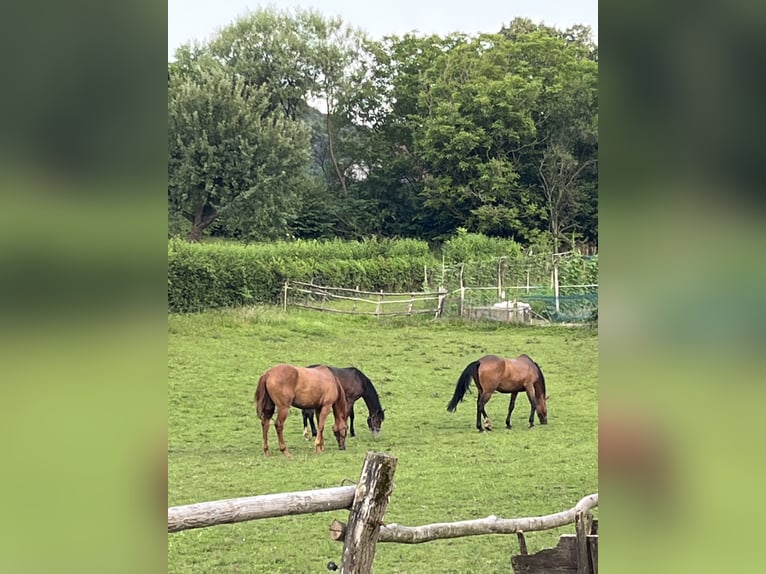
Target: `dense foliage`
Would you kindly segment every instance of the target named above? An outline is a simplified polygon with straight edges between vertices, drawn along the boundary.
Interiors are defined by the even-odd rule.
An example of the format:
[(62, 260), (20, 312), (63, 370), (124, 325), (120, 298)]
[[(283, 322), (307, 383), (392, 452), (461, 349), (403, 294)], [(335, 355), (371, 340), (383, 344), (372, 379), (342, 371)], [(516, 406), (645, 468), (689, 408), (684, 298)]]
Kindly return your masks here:
[(282, 12), (263, 8), (239, 19), (205, 45), (180, 48), (168, 71), (169, 101), (169, 223), (171, 230), (194, 240), (208, 234), (251, 241), (299, 238), (409, 237), (444, 242), (460, 228), (494, 237), (513, 238), (525, 245), (547, 241), (556, 250), (568, 249), (572, 243), (597, 244), (598, 52), (588, 29), (580, 26), (562, 31), (518, 18), (495, 34), (389, 37), (377, 43), (336, 18), (330, 20), (313, 11)]

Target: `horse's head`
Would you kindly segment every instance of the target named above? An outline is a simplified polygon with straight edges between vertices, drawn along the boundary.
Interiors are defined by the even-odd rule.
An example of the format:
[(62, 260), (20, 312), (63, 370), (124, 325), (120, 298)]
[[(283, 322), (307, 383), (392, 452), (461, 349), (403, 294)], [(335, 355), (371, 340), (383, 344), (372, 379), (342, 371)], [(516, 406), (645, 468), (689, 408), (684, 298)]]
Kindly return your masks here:
[(536, 401), (536, 409), (539, 421), (541, 425), (547, 425), (547, 400), (551, 397), (542, 395)]
[(347, 428), (345, 420), (341, 419), (340, 420), (336, 419), (335, 423), (333, 426), (333, 434), (334, 434), (340, 450), (345, 450), (346, 448), (345, 443)]
[(367, 424), (369, 429), (372, 433), (373, 437), (377, 437), (380, 432), (383, 420), (384, 420), (384, 409), (379, 409), (367, 417)]

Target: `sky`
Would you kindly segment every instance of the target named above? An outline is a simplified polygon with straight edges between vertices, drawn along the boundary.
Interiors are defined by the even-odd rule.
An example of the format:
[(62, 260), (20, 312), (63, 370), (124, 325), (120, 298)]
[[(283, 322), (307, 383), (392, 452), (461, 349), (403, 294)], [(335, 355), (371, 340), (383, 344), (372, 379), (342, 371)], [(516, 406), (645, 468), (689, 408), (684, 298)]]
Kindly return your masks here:
[(231, 23), (239, 16), (262, 7), (315, 9), (326, 17), (340, 16), (346, 24), (365, 30), (375, 40), (391, 34), (401, 35), (413, 31), (430, 34), (497, 32), (515, 17), (523, 17), (559, 28), (566, 28), (577, 23), (590, 26), (597, 40), (598, 34), (598, 0), (325, 0), (274, 0), (267, 2), (252, 0), (168, 0), (168, 55), (170, 60), (176, 48), (193, 40), (205, 42), (221, 28)]

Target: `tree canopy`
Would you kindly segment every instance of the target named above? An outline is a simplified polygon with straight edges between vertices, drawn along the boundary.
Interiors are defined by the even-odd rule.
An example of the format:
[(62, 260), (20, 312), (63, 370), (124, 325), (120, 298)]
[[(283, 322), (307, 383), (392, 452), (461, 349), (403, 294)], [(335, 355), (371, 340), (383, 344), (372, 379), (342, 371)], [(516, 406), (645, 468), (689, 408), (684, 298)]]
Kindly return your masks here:
[(197, 239), (205, 232), (239, 238), (395, 236), (442, 240), (462, 229), (529, 242), (547, 235), (558, 249), (574, 241), (597, 244), (598, 136), (598, 50), (587, 27), (577, 26), (563, 31), (517, 18), (495, 34), (430, 36), (408, 35), (373, 41), (337, 18), (326, 18), (313, 11), (282, 12), (264, 8), (237, 20), (206, 45), (181, 47), (168, 71), (169, 173), (168, 197), (170, 213), (189, 219), (188, 238)]

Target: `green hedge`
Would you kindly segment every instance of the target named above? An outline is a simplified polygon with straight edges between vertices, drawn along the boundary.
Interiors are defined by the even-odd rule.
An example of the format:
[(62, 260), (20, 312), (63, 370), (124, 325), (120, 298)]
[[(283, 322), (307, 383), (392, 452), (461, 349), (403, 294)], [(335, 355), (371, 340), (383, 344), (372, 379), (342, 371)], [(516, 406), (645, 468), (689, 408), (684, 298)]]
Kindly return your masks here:
[[(285, 280), (313, 282), (319, 285), (339, 287), (358, 287), (363, 290), (418, 291), (424, 288), (424, 265), (429, 267), (431, 289), (441, 282), (449, 289), (455, 289), (459, 282), (460, 267), (448, 262), (463, 261), (464, 283), (471, 286), (492, 285), (497, 283), (498, 257), (505, 257), (501, 267), (504, 285), (524, 285), (529, 270), (532, 285), (545, 285), (550, 283), (550, 254), (525, 256), (515, 241), (491, 238), (476, 234), (460, 233), (441, 248), (448, 266), (442, 278), (442, 260), (431, 252), (426, 242), (411, 239), (352, 241), (305, 241), (258, 243), (247, 245), (226, 242), (191, 244), (177, 238), (168, 242), (168, 305), (171, 312), (199, 311), (210, 308), (231, 307), (259, 303), (279, 303)], [(598, 283), (598, 258), (575, 255), (561, 259), (559, 270), (560, 284), (565, 285)], [(563, 294), (570, 295), (592, 291), (587, 289), (571, 289)]]
[(374, 240), (361, 242), (335, 241), (326, 242), (312, 241), (281, 242), (245, 245), (226, 243), (190, 244), (180, 240), (171, 240), (168, 245), (168, 310), (175, 312), (197, 311), (209, 308), (238, 306), (256, 303), (278, 303), (286, 279), (330, 286), (358, 286), (364, 290), (410, 291), (422, 288), (424, 265), (434, 266), (436, 262), (426, 243), (413, 240)]

